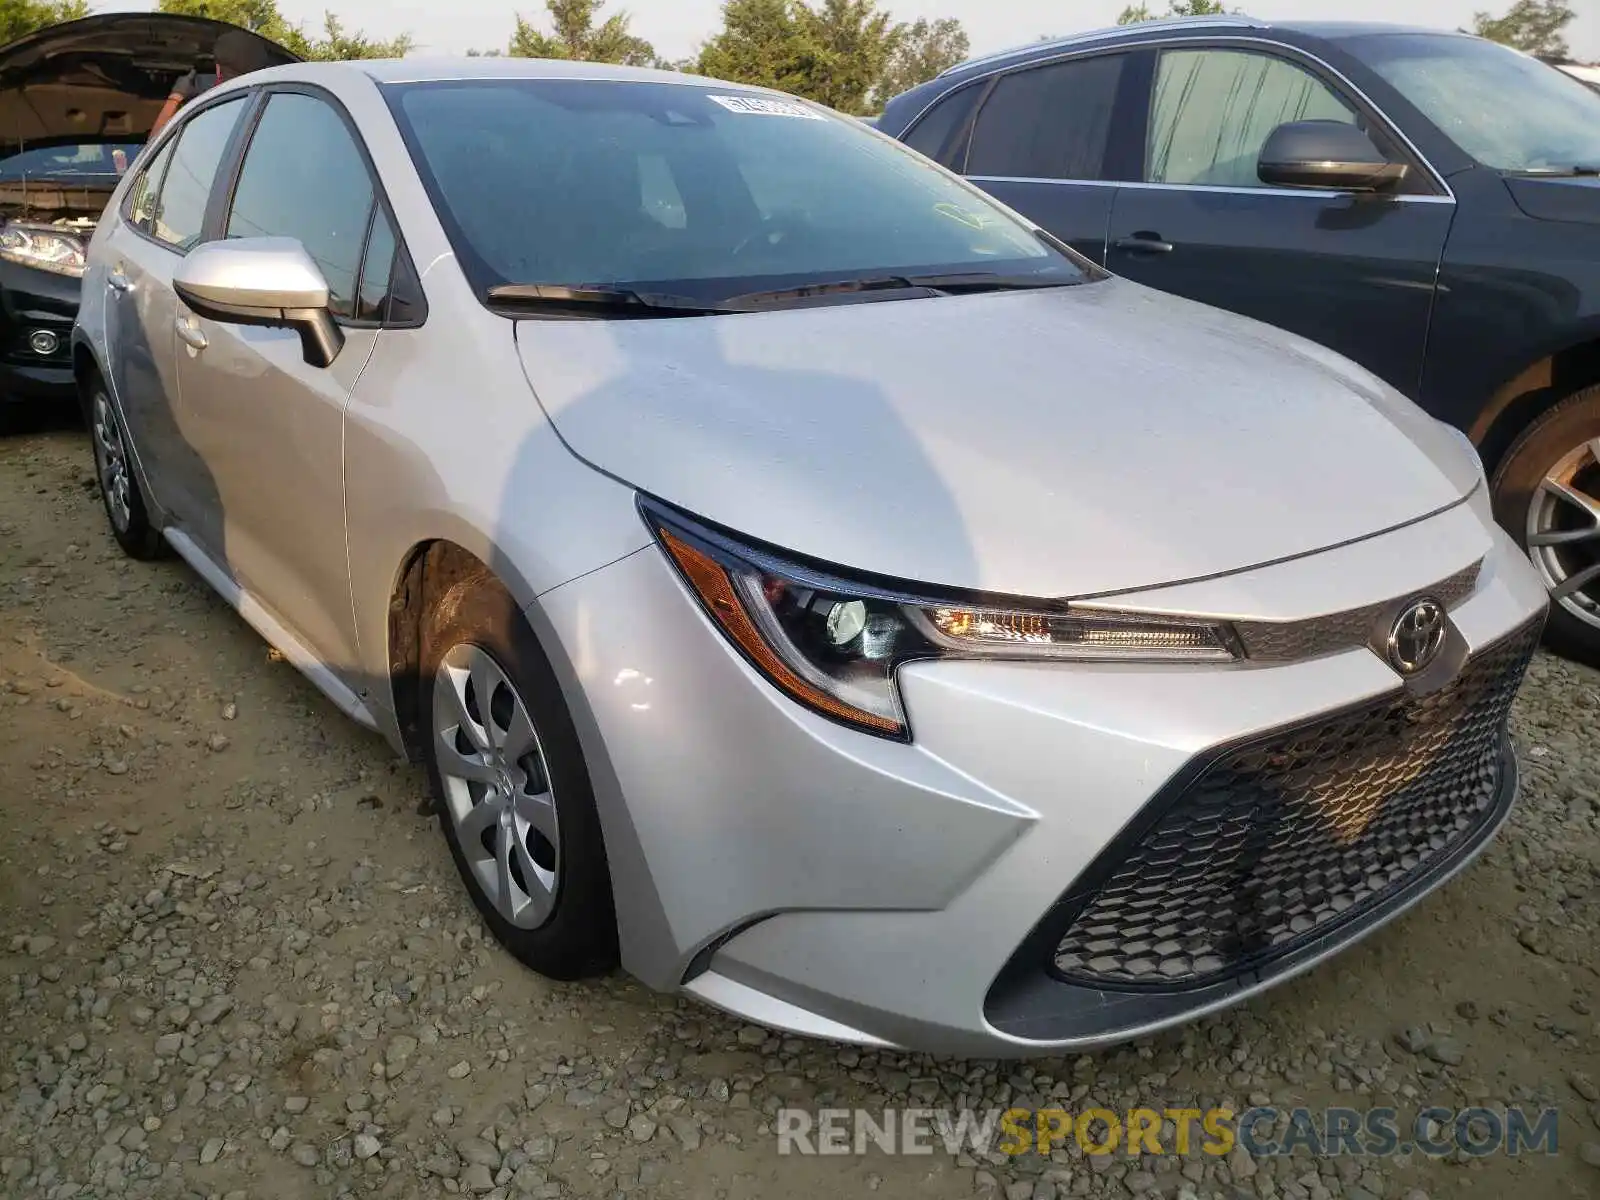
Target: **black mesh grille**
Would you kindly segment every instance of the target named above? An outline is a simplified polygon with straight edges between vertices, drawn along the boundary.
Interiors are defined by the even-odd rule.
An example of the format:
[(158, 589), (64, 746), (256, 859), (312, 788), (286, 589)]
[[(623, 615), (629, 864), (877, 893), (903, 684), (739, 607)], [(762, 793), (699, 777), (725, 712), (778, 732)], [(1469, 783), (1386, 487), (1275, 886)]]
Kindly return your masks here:
[(1509, 708), (1537, 643), (1541, 626), (1536, 624), (1473, 657), (1451, 685), (1424, 697), (1401, 694), (1224, 753), (1152, 805), (1155, 823), (1118, 841), (1085, 875), (1085, 883), (1062, 901), (1066, 911), (1076, 911), (1054, 951), (1054, 971), (1066, 979), (1102, 987), (1190, 987), (1208, 984), (1261, 964), (1371, 909), (1409, 878), (1471, 837), (1494, 814)]

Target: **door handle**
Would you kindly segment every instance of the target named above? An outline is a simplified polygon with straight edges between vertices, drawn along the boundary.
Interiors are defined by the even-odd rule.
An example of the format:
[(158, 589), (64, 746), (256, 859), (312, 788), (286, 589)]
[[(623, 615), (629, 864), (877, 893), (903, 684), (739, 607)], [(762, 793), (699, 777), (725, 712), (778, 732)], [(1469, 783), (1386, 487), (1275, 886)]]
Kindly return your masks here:
[(1114, 244), (1114, 248), (1135, 254), (1163, 254), (1170, 253), (1175, 249), (1173, 244), (1161, 238), (1159, 234), (1146, 231), (1140, 231), (1130, 236), (1118, 239)]
[(126, 293), (131, 291), (133, 287), (132, 282), (126, 274), (123, 268), (120, 264), (112, 268), (107, 278), (109, 286), (117, 291)]
[(188, 317), (179, 317), (176, 322), (176, 330), (179, 338), (196, 351), (204, 350), (208, 345), (208, 340), (197, 324)]

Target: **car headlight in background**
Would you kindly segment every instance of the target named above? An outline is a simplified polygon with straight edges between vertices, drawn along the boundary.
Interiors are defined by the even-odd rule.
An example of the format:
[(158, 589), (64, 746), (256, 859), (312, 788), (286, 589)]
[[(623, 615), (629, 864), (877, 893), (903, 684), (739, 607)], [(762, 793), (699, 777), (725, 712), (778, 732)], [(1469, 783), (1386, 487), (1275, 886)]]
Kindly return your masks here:
[(641, 509), (656, 538), (714, 623), (757, 669), (789, 697), (834, 720), (877, 735), (905, 740), (910, 736), (894, 677), (901, 663), (938, 658), (1104, 661), (1228, 662), (1240, 657), (1237, 640), (1225, 625), (1205, 621), (1071, 610), (1061, 604), (984, 602), (938, 598), (839, 576), (827, 570), (795, 563), (702, 526), (642, 497)]
[(85, 244), (78, 236), (47, 227), (18, 224), (8, 224), (0, 228), (0, 259), (37, 269), (81, 279), (85, 266)]

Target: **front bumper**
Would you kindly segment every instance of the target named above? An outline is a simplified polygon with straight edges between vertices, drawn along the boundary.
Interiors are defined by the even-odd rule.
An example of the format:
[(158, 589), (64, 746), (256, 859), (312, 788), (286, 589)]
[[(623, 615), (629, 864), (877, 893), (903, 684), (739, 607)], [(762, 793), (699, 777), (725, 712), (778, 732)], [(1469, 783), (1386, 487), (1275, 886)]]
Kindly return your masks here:
[[(1507, 816), (1516, 787), (1515, 761), (1494, 729), (1499, 768), (1483, 804), (1440, 852), (1359, 911), (1283, 940), (1236, 972), (1176, 988), (1084, 983), (1048, 969), (1065, 906), (1105, 865), (1107, 851), (1155, 818), (1180, 784), (1226, 748), (1398, 694), (1401, 677), (1364, 646), (1283, 665), (1198, 666), (947, 662), (911, 664), (900, 675), (914, 742), (900, 745), (841, 728), (796, 707), (759, 678), (708, 624), (653, 548), (541, 597), (536, 619), (561, 650), (602, 813), (617, 899), (624, 965), (654, 987), (679, 988), (760, 1024), (841, 1040), (981, 1056), (1053, 1053), (1119, 1041), (1218, 1009), (1304, 969), (1391, 918), (1466, 863)], [(1547, 601), (1525, 560), (1476, 505), (1461, 505), (1415, 526), (1321, 555), (1182, 588), (1117, 598), (1117, 606), (1263, 620), (1302, 620), (1426, 589), (1481, 558), (1477, 587), (1450, 610), (1470, 668), (1483, 651), (1537, 622)]]
[[(8, 400), (71, 400), (77, 395), (72, 365), (71, 336), (80, 303), (81, 280), (0, 260), (0, 404)], [(33, 334), (43, 332), (55, 335), (55, 350), (42, 355), (30, 345)]]

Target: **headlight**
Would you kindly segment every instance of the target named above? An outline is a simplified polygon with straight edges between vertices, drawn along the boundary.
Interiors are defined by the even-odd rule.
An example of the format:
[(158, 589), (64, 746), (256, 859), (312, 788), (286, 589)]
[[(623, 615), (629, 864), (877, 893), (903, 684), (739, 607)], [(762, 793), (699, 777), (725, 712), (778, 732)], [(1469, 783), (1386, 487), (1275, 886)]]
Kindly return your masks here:
[(10, 224), (0, 228), (0, 259), (39, 269), (81, 279), (85, 266), (85, 246), (80, 238), (46, 227)]
[(895, 678), (899, 665), (919, 659), (964, 658), (1100, 661), (1225, 662), (1237, 659), (1237, 639), (1226, 625), (1204, 621), (1082, 611), (1047, 602), (979, 601), (961, 596), (939, 597), (841, 577), (825, 568), (796, 563), (704, 527), (652, 501), (641, 498), (641, 510), (663, 549), (716, 626), (768, 680), (796, 701), (832, 719), (881, 736), (906, 740), (910, 737)]

